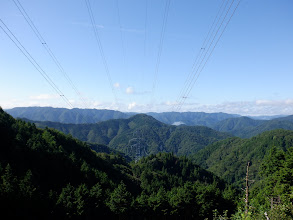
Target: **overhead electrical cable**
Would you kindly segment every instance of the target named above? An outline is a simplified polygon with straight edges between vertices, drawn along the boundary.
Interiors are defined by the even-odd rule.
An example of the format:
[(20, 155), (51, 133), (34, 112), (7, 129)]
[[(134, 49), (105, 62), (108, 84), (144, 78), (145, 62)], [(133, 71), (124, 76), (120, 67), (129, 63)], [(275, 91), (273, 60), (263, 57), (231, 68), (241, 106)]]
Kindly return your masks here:
[(168, 17), (171, 0), (166, 0), (165, 10), (164, 12), (163, 23), (160, 38), (158, 50), (158, 54), (156, 62), (154, 78), (152, 89), (152, 100), (153, 102), (155, 90), (158, 78), (158, 74), (161, 58), (162, 51), (164, 39), (166, 28), (167, 21)]
[[(218, 19), (220, 12), (222, 17), (222, 15), (225, 9), (222, 11), (222, 9), (223, 6), (226, 0), (223, 0), (215, 18), (206, 36), (202, 45), (197, 54), (192, 66), (191, 70), (188, 75), (180, 92), (178, 97), (177, 98), (175, 103), (179, 103), (179, 102), (183, 96), (183, 95), (186, 91), (185, 90), (189, 87), (187, 87), (190, 82), (192, 77), (192, 73), (193, 73), (195, 68), (198, 63), (199, 60), (202, 55), (204, 50), (205, 50), (205, 46), (207, 41), (212, 35), (211, 33), (213, 33), (212, 30), (214, 30), (217, 25), (218, 22), (219, 22), (220, 18)], [(227, 0), (225, 7), (226, 9), (227, 4), (229, 0)], [(173, 105), (172, 110), (174, 110), (174, 106)], [(218, 21), (216, 24), (217, 19)]]
[[(226, 12), (225, 17), (223, 18), (221, 23), (213, 37), (213, 38), (209, 44), (208, 49), (205, 49), (204, 53), (204, 57), (201, 60), (198, 66), (186, 91), (181, 99), (180, 103), (178, 105), (177, 111), (180, 111), (181, 107), (184, 105), (186, 98), (182, 98), (184, 97), (188, 97), (198, 78), (212, 54), (214, 50), (222, 36), (227, 26), (230, 22), (236, 11), (241, 1), (242, 0), (239, 0), (233, 11), (230, 16), (219, 36), (218, 34), (222, 26), (234, 3), (234, 0), (233, 0), (229, 7), (229, 8)], [(218, 38), (217, 39), (217, 40), (214, 39)]]
[(110, 86), (112, 90), (113, 95), (115, 99), (115, 102), (118, 103), (117, 97), (115, 92), (112, 79), (110, 73), (106, 58), (104, 52), (100, 38), (99, 33), (97, 29), (96, 23), (94, 18), (91, 5), (89, 1), (90, 0), (85, 0), (87, 8), (90, 18), (94, 33), (95, 38), (98, 45), (99, 50), (101, 55), (103, 64), (107, 75)]
[[(208, 44), (203, 46), (207, 47), (207, 45), (209, 45), (207, 49), (205, 47), (204, 53), (202, 53), (203, 58), (200, 57), (200, 59), (199, 63), (194, 70), (194, 73), (191, 80), (190, 80), (185, 92), (184, 95), (181, 99), (180, 103), (179, 103), (177, 111), (179, 111), (184, 103), (186, 99), (187, 98), (183, 98), (183, 97), (187, 97), (189, 94), (188, 90), (190, 92), (194, 84), (193, 83), (196, 78), (198, 74), (198, 72), (207, 55), (208, 54), (210, 49), (213, 44), (216, 37), (223, 24), (235, 0), (232, 0), (232, 1), (229, 8), (228, 8), (226, 12), (226, 7), (229, 2), (229, 0), (228, 0), (223, 11), (221, 16), (218, 21), (216, 25), (218, 24), (221, 19), (223, 19), (222, 20), (219, 26), (215, 26), (215, 28), (212, 32), (212, 34), (209, 38), (209, 42), (206, 43)], [(224, 18), (222, 18), (222, 15), (225, 14)], [(217, 29), (216, 33), (214, 34), (215, 29)], [(212, 41), (211, 39), (212, 37)]]
[[(215, 18), (213, 23), (209, 30), (203, 43), (199, 51), (199, 55), (197, 60), (195, 60), (189, 79), (187, 80), (187, 84), (183, 87), (182, 92), (183, 90), (182, 95), (179, 96), (179, 101), (175, 101), (177, 102), (177, 111), (181, 108), (179, 107), (182, 103), (187, 97), (186, 94), (189, 89), (191, 86), (193, 81), (197, 74), (196, 69), (201, 62), (203, 58), (202, 57), (208, 52), (207, 45), (212, 43), (210, 41), (213, 36), (215, 37), (216, 35), (214, 34), (216, 29), (217, 29), (220, 20), (224, 21), (225, 20), (221, 17), (225, 14), (227, 6), (230, 0), (227, 0), (224, 8), (222, 10), (222, 7), (225, 1), (223, 1), (219, 10), (216, 17)], [(218, 19), (218, 17), (220, 13), (220, 17)], [(230, 10), (226, 11), (229, 12), (229, 11)], [(221, 27), (220, 25), (219, 28)]]
[[(126, 50), (125, 43), (124, 39), (123, 30), (121, 19), (120, 13), (119, 0), (116, 0), (117, 13), (118, 17), (118, 21), (120, 33), (121, 44), (123, 60), (123, 64), (125, 69), (125, 73), (129, 72), (128, 71), (127, 68), (128, 70), (126, 63)], [(133, 103), (133, 101), (131, 97), (132, 96), (128, 96), (129, 102), (132, 103)]]
[(145, 3), (145, 15), (144, 32), (144, 46), (143, 59), (143, 63), (144, 67), (142, 73), (142, 86), (143, 88), (144, 80), (144, 76), (146, 73), (146, 52), (147, 36), (147, 29), (148, 13), (148, 0), (146, 0)]
[(146, 56), (146, 49), (147, 35), (147, 28), (148, 14), (148, 0), (146, 0), (146, 4), (145, 17), (145, 26), (144, 24), (145, 28), (144, 43), (144, 59)]
[(116, 0), (116, 4), (117, 8), (118, 18), (120, 33), (121, 43), (122, 47), (123, 61), (123, 62), (126, 69), (126, 52), (125, 47), (124, 38), (122, 30), (123, 30), (122, 27), (120, 14), (119, 3), (118, 1), (120, 0)]
[(28, 51), (16, 37), (3, 21), (1, 18), (0, 21), (3, 25), (4, 26), (0, 25), (1, 28), (4, 32), (9, 38), (16, 46), (21, 52), (29, 61), (42, 76), (47, 82), (56, 92), (66, 103), (70, 108), (74, 108), (70, 101), (68, 99), (57, 86), (49, 76), (41, 67), (37, 62), (31, 55)]
[(19, 1), (20, 0), (13, 0), (14, 3), (26, 21), (38, 39), (51, 58), (65, 78), (68, 83), (72, 88), (78, 96), (83, 103), (85, 107), (88, 107), (88, 105), (85, 99), (72, 81), (52, 51), (37, 28), (34, 24), (32, 20), (22, 5)]
[(205, 62), (199, 72), (192, 86), (188, 92), (187, 96), (188, 94), (189, 96), (189, 94), (197, 81), (200, 75), (204, 68), (211, 56), (214, 50), (222, 36), (228, 25), (230, 21), (234, 15), (241, 1), (242, 0), (240, 0), (234, 10), (228, 21), (224, 27), (224, 28), (221, 33), (219, 37), (213, 47), (208, 57), (205, 61)]

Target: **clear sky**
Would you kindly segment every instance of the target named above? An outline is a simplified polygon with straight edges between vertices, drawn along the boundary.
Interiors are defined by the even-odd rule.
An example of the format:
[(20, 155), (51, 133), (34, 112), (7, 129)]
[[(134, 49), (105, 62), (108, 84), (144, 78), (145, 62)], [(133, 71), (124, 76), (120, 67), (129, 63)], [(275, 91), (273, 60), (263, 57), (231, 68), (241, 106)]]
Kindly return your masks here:
[[(82, 108), (113, 109), (123, 111), (144, 112), (187, 111), (223, 112), (245, 115), (264, 115), (293, 114), (293, 0), (242, 0), (208, 60), (209, 55), (239, 0), (89, 0), (92, 8), (96, 28), (104, 55), (104, 60), (96, 40), (85, 0), (1, 0), (0, 5), (0, 26), (6, 30), (3, 24), (7, 26), (59, 89), (64, 97), (56, 92), (0, 28), (0, 105), (4, 108), (24, 106), (36, 106), (71, 107), (62, 99), (67, 98), (73, 107)], [(202, 45), (220, 9), (228, 8), (231, 3), (231, 9), (218, 32), (219, 20), (218, 25), (210, 39), (211, 46), (208, 52), (209, 44)], [(16, 6), (19, 1), (44, 39), (46, 44), (40, 42)], [(45, 46), (49, 47), (77, 90), (76, 92), (45, 50)], [(196, 76), (200, 76), (188, 94), (183, 92)], [(199, 53), (198, 65), (193, 72), (192, 67)], [(165, 10), (169, 1), (169, 10)], [(191, 78), (187, 78), (191, 72)]]

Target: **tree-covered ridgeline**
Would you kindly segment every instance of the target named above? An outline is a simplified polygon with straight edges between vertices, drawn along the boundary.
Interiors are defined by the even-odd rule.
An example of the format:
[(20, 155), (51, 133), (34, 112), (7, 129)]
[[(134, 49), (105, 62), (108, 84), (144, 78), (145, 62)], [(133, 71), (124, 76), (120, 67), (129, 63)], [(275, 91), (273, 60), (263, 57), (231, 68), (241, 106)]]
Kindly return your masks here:
[(50, 127), (58, 130), (66, 134), (70, 134), (74, 137), (87, 142), (107, 145), (112, 149), (119, 151), (133, 158), (136, 153), (134, 150), (131, 150), (131, 146), (139, 143), (141, 150), (141, 155), (146, 156), (150, 154), (155, 154), (159, 152), (173, 152), (177, 155), (184, 156), (194, 153), (208, 145), (217, 141), (222, 140), (232, 136), (228, 134), (216, 131), (210, 128), (202, 126), (176, 126), (168, 125), (158, 121), (152, 117), (144, 114), (138, 114), (127, 119), (115, 119), (97, 123), (95, 124), (65, 124), (54, 122), (34, 122), (38, 128), (43, 128)]
[[(26, 118), (30, 120), (37, 121), (48, 121), (55, 122), (76, 124), (95, 123), (112, 119), (125, 119), (137, 114), (139, 114), (134, 112), (128, 113), (103, 109), (77, 109), (79, 108), (71, 109), (62, 108), (42, 107), (18, 107), (11, 109), (7, 109), (6, 112), (16, 118)], [(218, 122), (228, 118), (241, 117), (237, 115), (222, 113), (215, 113), (193, 112), (165, 112), (159, 113), (151, 112), (145, 114), (152, 116), (157, 120), (166, 124), (172, 125), (174, 123), (183, 123), (187, 125), (193, 126), (197, 125), (206, 126), (210, 127)]]
[(14, 119), (0, 108), (0, 138), (1, 142), (0, 153), (0, 203), (1, 215), (12, 217), (26, 217), (38, 219), (92, 219), (96, 218), (155, 219), (170, 218), (179, 219), (199, 219), (212, 218), (214, 209), (221, 211), (228, 210), (232, 214), (235, 209), (236, 194), (235, 190), (213, 174), (199, 167), (186, 158), (174, 156), (171, 152), (148, 156), (137, 163), (128, 163), (121, 155), (98, 153), (92, 150), (89, 145), (53, 129), (39, 129), (33, 124)]
[(238, 210), (233, 219), (266, 219), (264, 212), (271, 219), (293, 219), (293, 161), (293, 131), (279, 129), (272, 131), (268, 131), (249, 139), (231, 138), (211, 144), (193, 156), (193, 160), (204, 168), (217, 175), (233, 185), (238, 189), (245, 188), (245, 178), (247, 171), (247, 162), (250, 162), (249, 171), (249, 212), (245, 215), (245, 190), (242, 194), (242, 200), (238, 200)]
[(192, 156), (195, 163), (221, 177), (230, 183), (233, 183), (239, 186), (243, 185), (243, 179), (246, 174), (246, 166), (247, 162), (250, 162), (250, 170), (251, 178), (256, 181), (260, 180), (260, 167), (266, 155), (268, 155), (270, 151), (273, 147), (277, 147), (279, 149), (286, 150), (293, 146), (293, 131), (278, 129), (279, 130), (268, 131), (249, 139), (234, 138), (230, 138), (211, 144)]

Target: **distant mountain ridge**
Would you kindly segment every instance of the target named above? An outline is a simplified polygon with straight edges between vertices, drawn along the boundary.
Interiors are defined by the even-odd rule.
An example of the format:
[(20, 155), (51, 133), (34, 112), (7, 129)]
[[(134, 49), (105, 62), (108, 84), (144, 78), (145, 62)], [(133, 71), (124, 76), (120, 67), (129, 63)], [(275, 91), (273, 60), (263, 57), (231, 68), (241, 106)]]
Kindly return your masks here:
[(71, 135), (79, 139), (79, 140), (107, 145), (112, 149), (120, 151), (133, 158), (138, 154), (141, 156), (146, 156), (150, 154), (155, 154), (159, 152), (173, 152), (178, 155), (188, 155), (196, 152), (206, 146), (217, 141), (230, 137), (232, 135), (216, 131), (210, 128), (202, 126), (177, 126), (167, 125), (157, 120), (150, 116), (143, 114), (139, 114), (126, 119), (114, 119), (94, 124), (65, 124), (54, 122), (34, 122), (38, 128), (50, 127)]
[(48, 107), (18, 107), (16, 108), (4, 110), (15, 118), (26, 118), (30, 120), (37, 121), (48, 121), (64, 123), (80, 124), (87, 123), (95, 123), (112, 119), (119, 119), (128, 118), (134, 114), (129, 113), (125, 113), (117, 111), (111, 110), (84, 109), (78, 109), (76, 108), (74, 109), (58, 108)]
[[(220, 113), (189, 112), (167, 112), (159, 113), (151, 112), (146, 114), (151, 116), (161, 122), (171, 125), (205, 126), (221, 132), (225, 132), (243, 138), (249, 138), (266, 131), (277, 129), (293, 130), (293, 116), (286, 116), (280, 115), (278, 119), (277, 116), (272, 116), (246, 117), (234, 114)], [(101, 122), (113, 119), (127, 119), (138, 113), (126, 113), (110, 110), (86, 109), (70, 109), (46, 107), (20, 107), (18, 108), (9, 109), (5, 111), (16, 118), (25, 118), (34, 121), (45, 121), (58, 122), (68, 124), (88, 124)]]
[[(91, 123), (95, 123), (112, 119), (125, 119), (139, 113), (125, 113), (117, 111), (111, 110), (85, 109), (69, 109), (63, 108), (41, 107), (19, 107), (11, 109), (4, 110), (15, 118), (26, 118), (30, 120), (37, 121), (48, 121), (64, 123), (75, 124)], [(197, 125), (207, 126), (209, 127), (213, 126), (218, 122), (230, 118), (240, 117), (240, 115), (229, 114), (225, 113), (215, 113), (193, 112), (169, 112), (157, 113), (151, 112), (145, 114), (149, 115), (162, 122), (171, 125), (175, 123), (184, 124), (192, 126)]]
[(278, 129), (293, 130), (293, 116), (286, 116), (288, 117), (283, 117), (270, 120), (255, 120), (248, 117), (244, 117), (232, 118), (224, 120), (219, 122), (214, 126), (212, 126), (212, 128), (218, 131), (225, 132), (232, 134), (238, 137), (245, 138), (250, 138), (257, 135), (267, 131)]

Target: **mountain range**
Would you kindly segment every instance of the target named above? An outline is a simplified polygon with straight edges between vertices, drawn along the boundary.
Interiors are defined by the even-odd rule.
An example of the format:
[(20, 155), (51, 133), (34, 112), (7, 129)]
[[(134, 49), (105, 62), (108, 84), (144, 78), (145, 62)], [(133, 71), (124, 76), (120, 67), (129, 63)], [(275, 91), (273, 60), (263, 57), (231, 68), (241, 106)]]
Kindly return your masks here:
[[(267, 116), (245, 117), (239, 115), (223, 113), (186, 112), (171, 112), (157, 113), (151, 112), (146, 114), (151, 116), (159, 121), (169, 125), (206, 126), (218, 131), (229, 133), (235, 136), (243, 138), (249, 138), (266, 131), (277, 129), (282, 129), (293, 130), (293, 116)], [(43, 121), (58, 122), (68, 124), (89, 124), (101, 122), (113, 119), (127, 119), (137, 114), (138, 113), (125, 113), (117, 111), (109, 110), (85, 109), (70, 109), (46, 107), (20, 107), (6, 110), (6, 112), (17, 118), (25, 118), (34, 121), (38, 121), (39, 125)], [(91, 133), (88, 138), (83, 138), (82, 140), (92, 141), (96, 142), (98, 137), (94, 137)], [(110, 142), (103, 136), (104, 141), (98, 140), (104, 144)], [(72, 133), (67, 131), (63, 127), (63, 132)], [(65, 127), (69, 126), (61, 125)]]
[[(151, 155), (142, 159), (136, 163), (128, 163), (119, 155), (100, 153), (91, 150), (89, 145), (53, 129), (48, 128), (38, 129), (34, 124), (14, 119), (0, 108), (0, 209), (2, 215), (12, 219), (147, 219), (213, 219), (215, 209), (222, 213), (227, 210), (232, 214), (236, 209), (237, 192), (231, 186), (210, 172), (203, 169), (185, 157), (178, 157), (170, 153), (160, 153), (156, 155)], [(151, 120), (150, 116), (143, 116), (144, 120)]]
[[(35, 210), (45, 216), (69, 218), (106, 215), (121, 218), (123, 214), (139, 216), (143, 219), (147, 216), (157, 219), (168, 216), (202, 219), (218, 216), (218, 219), (226, 218), (215, 213), (215, 209), (222, 211), (230, 209), (231, 220), (245, 215), (238, 190), (245, 185), (244, 179), (249, 170), (248, 180), (253, 180), (249, 185), (249, 205), (254, 208), (247, 213), (261, 220), (265, 209), (271, 219), (293, 219), (292, 204), (293, 131), (273, 128), (285, 127), (292, 130), (293, 116), (282, 117), (269, 120), (257, 120), (247, 117), (233, 117), (222, 120), (212, 125), (216, 130), (205, 126), (167, 125), (146, 114), (136, 114), (123, 119), (112, 119), (95, 123), (73, 124), (45, 121), (24, 120), (35, 123), (27, 123), (22, 120), (15, 120), (0, 109), (0, 134), (2, 143), (0, 149), (0, 204), (6, 214), (35, 215)], [(273, 198), (281, 198), (281, 206), (272, 205)], [(15, 206), (21, 212), (13, 212)], [(121, 207), (126, 211), (116, 211)], [(231, 134), (246, 138), (235, 137)], [(80, 141), (71, 137), (77, 137)]]
[[(109, 110), (87, 109), (69, 109), (63, 108), (41, 107), (18, 107), (16, 108), (4, 110), (15, 118), (26, 118), (35, 121), (50, 121), (55, 122), (76, 124), (91, 123), (95, 123), (112, 119), (125, 119), (139, 113), (125, 113), (117, 111)], [(197, 125), (207, 126), (210, 127), (221, 121), (229, 118), (240, 117), (240, 115), (236, 115), (224, 113), (215, 113), (193, 112), (169, 112), (157, 113), (151, 112), (146, 114), (151, 116), (160, 121), (166, 124), (173, 125), (184, 124), (192, 126)]]
[(155, 154), (159, 152), (173, 152), (178, 155), (188, 155), (196, 152), (206, 146), (216, 141), (231, 137), (229, 134), (216, 131), (210, 128), (203, 126), (179, 126), (169, 125), (162, 123), (150, 116), (143, 114), (139, 114), (126, 119), (114, 119), (94, 124), (66, 124), (54, 122), (38, 122), (30, 121), (35, 123), (37, 127), (42, 128), (50, 127), (71, 135), (83, 141), (107, 145), (111, 148), (120, 151), (133, 158), (144, 156), (151, 154)]

